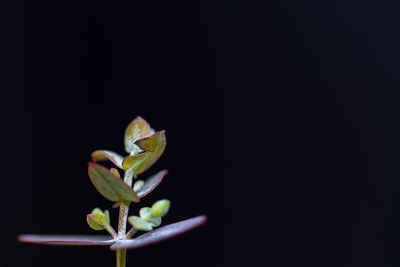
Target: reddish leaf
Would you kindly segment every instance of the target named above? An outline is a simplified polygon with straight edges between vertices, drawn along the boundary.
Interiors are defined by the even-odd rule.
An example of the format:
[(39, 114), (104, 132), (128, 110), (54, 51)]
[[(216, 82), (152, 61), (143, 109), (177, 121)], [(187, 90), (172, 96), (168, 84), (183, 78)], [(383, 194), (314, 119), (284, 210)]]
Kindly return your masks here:
[(98, 151), (94, 151), (91, 155), (93, 161), (96, 162), (100, 161), (109, 160), (115, 164), (115, 165), (121, 169), (123, 168), (122, 166), (122, 162), (124, 158), (120, 155), (112, 151), (104, 150), (96, 150)]
[(151, 152), (143, 152), (135, 155), (131, 155), (124, 158), (122, 162), (122, 166), (124, 169), (128, 169), (132, 167), (133, 167), (136, 174), (136, 170), (140, 168), (140, 167), (146, 160), (150, 155), (151, 157)]
[(159, 131), (148, 137), (139, 140), (134, 143), (141, 149), (148, 152), (151, 152), (151, 155), (145, 158), (145, 159), (139, 166), (135, 172), (135, 174), (139, 174), (142, 173), (152, 166), (159, 158), (162, 154), (166, 146), (166, 140), (165, 131)]
[(137, 192), (136, 192), (139, 198), (142, 198), (147, 195), (155, 189), (160, 183), (165, 175), (167, 175), (168, 171), (167, 170), (163, 170), (161, 171), (145, 180), (145, 181), (142, 188)]
[(125, 141), (125, 149), (127, 153), (131, 153), (135, 148), (135, 141), (148, 136), (151, 135), (152, 131), (149, 125), (144, 119), (139, 116), (132, 121), (130, 123), (126, 129), (125, 134), (124, 143)]
[(203, 225), (206, 221), (206, 216), (202, 215), (186, 220), (165, 226), (144, 234), (134, 239), (128, 240), (122, 240), (118, 241), (110, 247), (111, 250), (134, 249), (146, 246), (157, 243), (181, 234)]
[(89, 163), (88, 173), (91, 181), (99, 192), (106, 198), (111, 201), (116, 202), (122, 202), (126, 204), (132, 202), (140, 202), (138, 197), (131, 187), (124, 183), (124, 181), (119, 177), (106, 168), (98, 164), (94, 163)]
[(96, 236), (74, 235), (40, 235), (29, 234), (25, 235), (19, 235), (17, 239), (21, 242), (34, 243), (54, 245), (111, 245), (115, 243), (115, 240), (106, 235), (102, 236)]

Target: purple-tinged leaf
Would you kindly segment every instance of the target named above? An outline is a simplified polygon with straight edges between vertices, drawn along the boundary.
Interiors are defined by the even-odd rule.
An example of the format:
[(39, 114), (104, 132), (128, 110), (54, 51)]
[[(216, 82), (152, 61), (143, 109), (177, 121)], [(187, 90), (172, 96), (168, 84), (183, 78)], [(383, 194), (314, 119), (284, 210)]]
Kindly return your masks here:
[(134, 168), (134, 171), (138, 169), (146, 160), (150, 155), (151, 157), (151, 152), (144, 152), (135, 155), (131, 155), (124, 158), (122, 162), (122, 166), (124, 169), (128, 169), (132, 167)]
[(122, 162), (124, 158), (120, 155), (112, 151), (104, 150), (96, 150), (98, 151), (94, 151), (91, 155), (93, 162), (96, 162), (108, 160), (112, 162), (114, 164), (119, 168), (122, 169)]
[(111, 250), (134, 249), (146, 246), (157, 243), (181, 234), (203, 225), (206, 221), (206, 216), (202, 215), (186, 220), (165, 226), (144, 234), (134, 239), (128, 240), (120, 240), (110, 247)]
[(159, 158), (162, 154), (166, 146), (166, 140), (165, 131), (159, 131), (148, 137), (139, 140), (134, 143), (141, 149), (148, 152), (151, 152), (151, 155), (146, 158), (140, 165), (135, 172), (135, 174), (139, 174), (142, 173), (152, 166)]
[(106, 198), (111, 201), (116, 202), (122, 202), (126, 204), (133, 202), (140, 202), (138, 197), (131, 187), (124, 183), (122, 179), (114, 174), (106, 168), (98, 164), (94, 163), (89, 163), (88, 173), (91, 181), (99, 192)]
[(168, 172), (167, 170), (163, 170), (161, 171), (145, 180), (145, 181), (141, 189), (137, 192), (136, 192), (139, 198), (142, 198), (147, 195), (151, 192), (159, 185), (162, 180), (164, 176), (168, 174)]
[(95, 236), (75, 235), (43, 235), (28, 234), (24, 235), (19, 235), (17, 239), (21, 242), (33, 243), (53, 245), (113, 245), (116, 241), (109, 236), (103, 235), (105, 236), (98, 236), (100, 235)]
[(125, 149), (127, 153), (131, 153), (135, 148), (135, 141), (148, 136), (152, 134), (152, 131), (149, 125), (144, 119), (139, 116), (132, 121), (130, 123), (126, 129), (125, 134), (124, 142), (125, 144)]

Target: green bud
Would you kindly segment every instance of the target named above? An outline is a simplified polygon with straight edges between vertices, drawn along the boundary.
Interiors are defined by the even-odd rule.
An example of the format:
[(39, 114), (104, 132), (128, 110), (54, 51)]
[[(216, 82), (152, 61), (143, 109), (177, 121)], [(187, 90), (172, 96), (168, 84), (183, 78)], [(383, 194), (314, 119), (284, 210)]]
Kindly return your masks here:
[(90, 227), (95, 230), (104, 230), (106, 225), (109, 225), (110, 221), (109, 213), (107, 210), (104, 212), (100, 210), (102, 209), (96, 208), (94, 209), (93, 209), (92, 213), (87, 215), (87, 222)]
[(160, 200), (156, 202), (152, 205), (151, 212), (152, 217), (162, 217), (167, 214), (168, 211), (170, 207), (170, 201), (166, 199), (162, 200)]
[(133, 189), (136, 193), (137, 192), (141, 190), (143, 188), (144, 182), (143, 180), (139, 180), (135, 182)]
[(150, 231), (154, 228), (152, 228), (152, 224), (148, 222), (137, 216), (130, 216), (128, 219), (128, 221), (132, 226), (138, 230), (146, 231)]
[(145, 208), (141, 208), (139, 212), (140, 217), (146, 221), (148, 221), (152, 219), (151, 210), (151, 208), (147, 207), (143, 207)]

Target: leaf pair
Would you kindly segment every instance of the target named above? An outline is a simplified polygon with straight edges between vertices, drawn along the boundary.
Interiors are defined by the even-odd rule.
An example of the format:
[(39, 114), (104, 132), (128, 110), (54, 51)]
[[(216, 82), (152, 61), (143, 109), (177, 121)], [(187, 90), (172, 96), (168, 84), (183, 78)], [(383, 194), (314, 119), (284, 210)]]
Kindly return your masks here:
[(94, 163), (89, 163), (88, 173), (91, 181), (97, 190), (107, 199), (111, 201), (116, 202), (127, 204), (131, 202), (139, 202), (141, 198), (145, 196), (155, 189), (162, 180), (164, 176), (168, 173), (166, 170), (161, 171), (147, 179), (144, 183), (141, 189), (136, 193), (129, 185), (125, 184), (123, 180), (112, 171), (98, 164)]
[(129, 216), (128, 221), (135, 229), (143, 231), (149, 231), (153, 230), (153, 227), (158, 227), (161, 223), (161, 217), (165, 216), (169, 210), (170, 206), (170, 201), (166, 199), (157, 201), (153, 204), (151, 208), (147, 207), (141, 208), (139, 213), (140, 217), (138, 216)]
[(87, 222), (89, 226), (93, 229), (98, 231), (103, 230), (110, 224), (110, 218), (108, 210), (105, 210), (104, 212), (100, 209), (98, 208), (96, 208), (92, 210), (92, 213), (87, 215)]
[(194, 229), (202, 225), (206, 222), (206, 216), (202, 215), (189, 219), (164, 226), (158, 229), (144, 234), (134, 239), (126, 240), (117, 240), (113, 239), (108, 236), (92, 236), (72, 235), (68, 236), (64, 235), (22, 235), (18, 236), (18, 240), (22, 242), (45, 244), (64, 245), (111, 245), (110, 250), (135, 249), (157, 243)]
[(136, 154), (138, 153), (134, 153), (138, 151), (137, 146), (135, 143), (136, 141), (149, 136), (153, 134), (155, 132), (154, 131), (150, 126), (142, 117), (139, 116), (130, 122), (125, 131), (124, 141), (125, 149), (126, 152), (132, 154)]
[(165, 131), (154, 132), (154, 130), (150, 128), (149, 124), (141, 117), (136, 117), (128, 126), (125, 132), (125, 136), (124, 140), (126, 153), (127, 152), (131, 154), (125, 157), (124, 157), (114, 152), (107, 150), (98, 150), (92, 153), (92, 158), (94, 162), (109, 160), (117, 166), (118, 168), (126, 170), (132, 168), (137, 175), (142, 173), (152, 166), (160, 157), (165, 149), (166, 143)]

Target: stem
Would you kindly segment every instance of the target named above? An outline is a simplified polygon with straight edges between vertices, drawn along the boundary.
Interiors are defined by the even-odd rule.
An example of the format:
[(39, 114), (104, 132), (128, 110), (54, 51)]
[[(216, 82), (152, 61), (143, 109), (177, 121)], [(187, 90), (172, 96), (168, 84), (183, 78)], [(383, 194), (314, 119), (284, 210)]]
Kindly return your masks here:
[(137, 229), (133, 227), (128, 231), (128, 232), (125, 237), (126, 239), (130, 239), (137, 231)]
[(127, 250), (125, 249), (123, 250), (118, 250), (116, 253), (116, 266), (119, 267), (125, 267), (126, 265), (126, 254)]
[[(118, 239), (125, 239), (127, 221), (129, 209), (129, 204), (127, 205), (124, 203), (120, 203), (119, 219), (118, 228)], [(116, 253), (116, 266), (119, 267), (125, 267), (126, 265), (126, 249), (122, 250), (118, 250)], [(132, 167), (125, 172), (124, 181), (127, 185), (132, 186), (132, 180), (134, 173), (133, 168)]]
[(118, 230), (118, 238), (120, 239), (124, 239), (126, 231), (126, 226), (129, 209), (129, 206), (123, 203), (120, 203), (119, 219)]
[(105, 225), (104, 228), (105, 226), (105, 230), (106, 230), (111, 234), (114, 239), (117, 239), (118, 238), (117, 234), (113, 228), (109, 225)]

